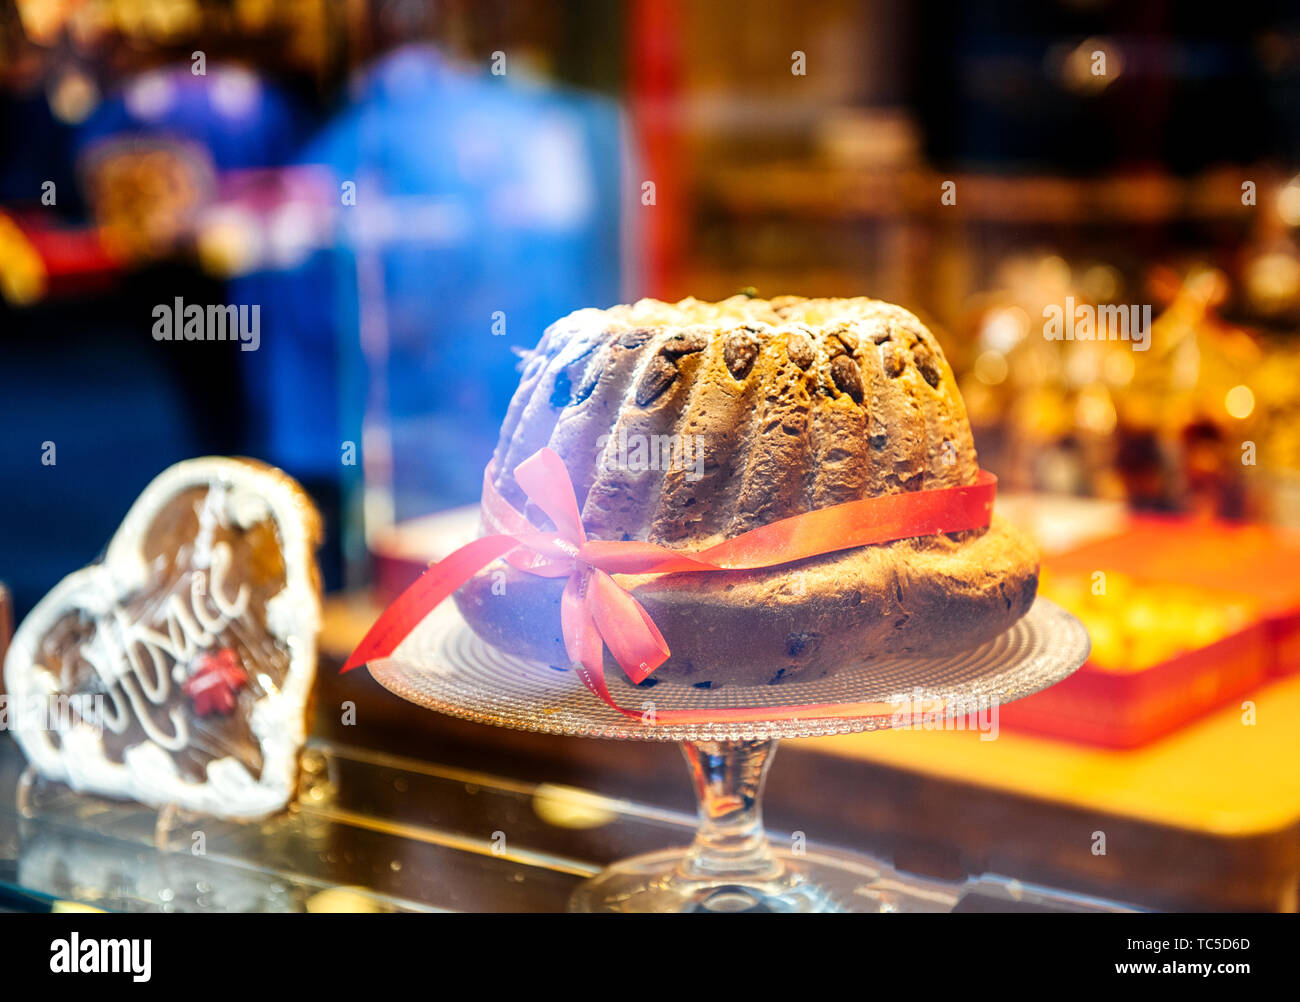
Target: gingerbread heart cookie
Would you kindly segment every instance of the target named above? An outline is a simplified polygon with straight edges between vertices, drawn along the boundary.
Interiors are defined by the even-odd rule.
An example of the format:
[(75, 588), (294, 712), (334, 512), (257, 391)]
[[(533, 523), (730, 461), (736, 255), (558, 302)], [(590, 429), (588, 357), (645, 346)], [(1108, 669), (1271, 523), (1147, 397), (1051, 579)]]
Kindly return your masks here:
[(308, 701), (316, 669), (316, 641), (320, 619), (320, 584), (313, 553), (320, 536), (320, 517), (298, 483), (273, 467), (247, 460), (211, 457), (182, 462), (161, 473), (136, 500), (100, 561), (68, 576), (35, 607), (16, 632), (4, 665), (9, 723), (29, 760), (42, 775), (81, 790), (235, 818), (262, 817), (287, 805), (295, 791)]

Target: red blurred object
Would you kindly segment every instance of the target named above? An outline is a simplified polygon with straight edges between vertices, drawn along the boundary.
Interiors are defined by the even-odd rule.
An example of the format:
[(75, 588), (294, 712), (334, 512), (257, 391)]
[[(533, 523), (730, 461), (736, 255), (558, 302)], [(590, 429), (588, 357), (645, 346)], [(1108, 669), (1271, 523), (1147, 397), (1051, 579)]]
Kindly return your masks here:
[(1063, 574), (1116, 570), (1150, 582), (1174, 582), (1215, 591), (1228, 591), (1251, 597), (1262, 610), (1270, 648), (1270, 672), (1281, 675), (1300, 671), (1300, 532), (1272, 527), (1159, 516), (1133, 517), (1123, 532), (1098, 539), (1046, 561), (1049, 570)]
[(1271, 655), (1265, 623), (1260, 622), (1205, 647), (1189, 651), (1142, 671), (1118, 673), (1097, 667), (1090, 662), (1066, 680), (1031, 697), (1000, 708), (999, 725), (1081, 742), (1119, 748), (1135, 747), (1163, 737), (1195, 719), (1248, 692), (1267, 679)]
[(223, 648), (215, 652), (206, 652), (197, 659), (195, 669), (183, 687), (185, 692), (193, 701), (195, 713), (200, 716), (208, 716), (214, 713), (228, 715), (235, 709), (237, 692), (247, 685), (248, 677), (240, 664), (234, 651), (229, 648)]
[(123, 263), (106, 250), (97, 227), (70, 227), (54, 225), (50, 217), (34, 212), (9, 212), (8, 216), (40, 260), (44, 273), (44, 295), (98, 291), (111, 286), (123, 269)]
[(639, 218), (645, 257), (638, 287), (642, 295), (675, 298), (672, 294), (686, 240), (686, 224), (682, 209), (687, 203), (686, 174), (682, 169), (682, 140), (678, 106), (681, 99), (681, 68), (684, 13), (678, 0), (636, 0), (629, 13), (629, 112), (643, 176), (635, 179), (638, 192), (643, 182), (650, 181), (655, 185), (655, 200)]
[(369, 542), (372, 561), (372, 590), (376, 600), (387, 605), (410, 586), (431, 564), (443, 558), (477, 535), (480, 517), (478, 503), (410, 520), (375, 532)]
[(1142, 671), (1112, 672), (1090, 663), (1064, 682), (1001, 710), (1000, 722), (1012, 728), (1111, 747), (1132, 747), (1155, 740), (1266, 682), (1269, 676), (1300, 671), (1300, 533), (1275, 528), (1142, 515), (1131, 519), (1124, 531), (1094, 540), (1044, 561), (1046, 571), (1063, 576), (1116, 572), (1150, 585), (1175, 584), (1218, 593), (1232, 592), (1248, 599), (1261, 611), (1258, 619), (1243, 629), (1204, 647), (1182, 653)]

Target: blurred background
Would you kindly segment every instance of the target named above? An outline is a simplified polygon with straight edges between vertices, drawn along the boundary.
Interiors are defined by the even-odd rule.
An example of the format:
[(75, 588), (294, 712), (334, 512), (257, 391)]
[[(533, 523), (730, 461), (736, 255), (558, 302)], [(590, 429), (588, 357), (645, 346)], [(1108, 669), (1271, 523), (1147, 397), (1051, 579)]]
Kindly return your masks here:
[[(172, 461), (204, 453), (248, 454), (281, 466), (307, 486), (327, 516), (326, 586), (389, 597), (445, 545), (446, 512), (473, 503), (525, 350), (564, 312), (639, 298), (872, 295), (908, 306), (934, 328), (958, 374), (983, 464), (1002, 477), (1002, 504), (1036, 532), (1048, 555), (1043, 588), (1086, 619), (1094, 638), (1092, 687), (1022, 714), (1026, 731), (1107, 747), (1143, 747), (1300, 666), (1300, 490), (1300, 18), (1295, 4), (1132, 4), (1111, 0), (767, 0), (542, 0), (526, 4), (489, 0), (0, 0), (0, 569), (20, 615), (63, 575), (95, 557), (142, 486)], [(155, 341), (151, 310), (175, 301), (260, 305), (260, 346)], [(1043, 338), (1046, 306), (1150, 306), (1150, 345)], [(1266, 900), (1295, 904), (1300, 840), (1282, 843)], [(1188, 793), (1165, 822), (1214, 826), (1215, 810)], [(1012, 762), (1015, 790), (1055, 796)], [(1258, 795), (1277, 804), (1281, 780), (1271, 774)], [(1110, 602), (1095, 590), (1098, 568), (1111, 575)], [(1167, 791), (1169, 777), (1154, 766), (1148, 787)], [(1300, 763), (1294, 741), (1269, 752)], [(1211, 742), (1198, 762), (1231, 754)], [(1096, 803), (1118, 802), (1103, 781)]]
[[(1008, 486), (1125, 500), (1142, 507), (1279, 521), (1300, 519), (1300, 253), (1300, 18), (1288, 4), (1246, 4), (1230, 16), (1195, 5), (1130, 6), (1101, 0), (946, 5), (883, 0), (668, 3), (301, 0), (0, 0), (0, 388), (5, 496), (0, 555), (20, 610), (99, 549), (142, 484), (171, 461), (203, 452), (252, 454), (283, 467), (310, 487), (331, 521), (326, 576), (332, 587), (366, 580), (367, 549), (389, 526), (472, 500), (516, 377), (517, 354), (564, 312), (647, 296), (870, 295), (905, 304), (936, 327), (960, 376), (983, 460)], [(154, 342), (151, 309), (178, 296), (187, 302), (261, 304), (261, 347)], [(1155, 315), (1153, 345), (1049, 342), (1037, 335), (1045, 303), (1149, 304)], [(1255, 442), (1254, 466), (1242, 463), (1242, 441)], [(56, 445), (56, 464), (41, 465), (45, 441)]]

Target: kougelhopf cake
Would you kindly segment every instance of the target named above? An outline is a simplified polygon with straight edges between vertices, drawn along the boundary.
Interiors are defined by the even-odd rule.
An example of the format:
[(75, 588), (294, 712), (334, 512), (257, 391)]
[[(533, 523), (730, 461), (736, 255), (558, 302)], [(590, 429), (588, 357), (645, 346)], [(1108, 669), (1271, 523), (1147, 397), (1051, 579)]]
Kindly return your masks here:
[[(736, 298), (716, 303), (643, 301), (606, 310), (582, 309), (553, 324), (527, 359), (493, 459), (494, 485), (501, 495), (539, 526), (548, 524), (512, 478), (514, 467), (545, 445), (559, 453), (573, 481), (586, 531), (591, 539), (644, 540), (692, 551), (782, 518), (865, 497), (974, 483), (979, 469), (965, 410), (949, 366), (936, 339), (914, 315), (897, 306), (869, 299)], [(796, 677), (820, 676), (880, 655), (949, 653), (978, 645), (1005, 630), (1030, 609), (1037, 587), (1037, 556), (1026, 538), (996, 515), (988, 529), (915, 538), (832, 553), (760, 571), (700, 572), (619, 578), (652, 617), (673, 652), (653, 676), (711, 688), (725, 683), (778, 684)], [(455, 596), (463, 616), (485, 640), (504, 650), (559, 666), (569, 664), (559, 626), (562, 579), (540, 578), (499, 562), (475, 575)], [(606, 653), (608, 679), (628, 684)]]

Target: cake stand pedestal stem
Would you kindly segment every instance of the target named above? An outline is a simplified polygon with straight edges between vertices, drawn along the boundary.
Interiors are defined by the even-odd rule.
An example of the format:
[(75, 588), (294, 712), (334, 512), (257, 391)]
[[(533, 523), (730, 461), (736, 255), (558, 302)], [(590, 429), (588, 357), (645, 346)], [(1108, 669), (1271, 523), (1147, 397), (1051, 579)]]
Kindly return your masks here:
[(772, 853), (763, 829), (761, 799), (767, 772), (777, 745), (777, 740), (752, 740), (720, 741), (684, 741), (682, 746), (688, 765), (697, 799), (700, 825), (693, 843), (680, 865), (681, 876), (694, 881), (723, 878), (768, 880), (780, 875), (783, 866)]
[(806, 851), (804, 847), (772, 848), (764, 833), (761, 810), (763, 788), (777, 740), (686, 740), (682, 744), (698, 802), (699, 823), (693, 843), (687, 848), (650, 853), (617, 862), (576, 889), (569, 904), (574, 911), (655, 912), (791, 912), (892, 910), (896, 903), (873, 890), (881, 872), (865, 860)]

